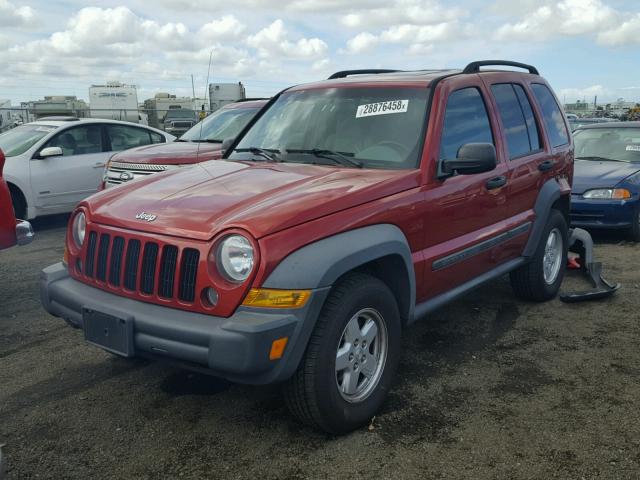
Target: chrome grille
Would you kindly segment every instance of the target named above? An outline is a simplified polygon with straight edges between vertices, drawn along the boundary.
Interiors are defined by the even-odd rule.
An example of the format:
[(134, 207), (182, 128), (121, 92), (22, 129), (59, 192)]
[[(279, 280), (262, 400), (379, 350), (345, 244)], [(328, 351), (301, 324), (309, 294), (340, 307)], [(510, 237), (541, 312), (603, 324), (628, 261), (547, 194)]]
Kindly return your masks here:
[(118, 185), (126, 182), (140, 178), (143, 178), (151, 174), (161, 172), (178, 167), (176, 165), (156, 164), (145, 164), (129, 163), (112, 161), (108, 164), (108, 168), (106, 172), (105, 184), (108, 186)]

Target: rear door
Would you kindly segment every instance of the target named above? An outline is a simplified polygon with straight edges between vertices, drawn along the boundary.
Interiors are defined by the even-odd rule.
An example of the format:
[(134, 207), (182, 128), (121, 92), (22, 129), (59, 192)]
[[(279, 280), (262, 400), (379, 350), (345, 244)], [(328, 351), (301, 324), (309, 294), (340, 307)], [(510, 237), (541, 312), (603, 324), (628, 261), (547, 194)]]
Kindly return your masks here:
[(106, 128), (107, 134), (107, 148), (112, 154), (124, 150), (154, 143), (164, 143), (164, 137), (157, 133), (144, 128), (134, 126), (115, 124), (107, 124)]
[(51, 147), (60, 147), (63, 152), (62, 156), (39, 159), (36, 154), (30, 163), (32, 190), (36, 199), (36, 207), (41, 210), (54, 212), (61, 212), (70, 210), (79, 202), (88, 196), (97, 191), (108, 155), (105, 151), (105, 146), (103, 136), (103, 124), (89, 123), (64, 129), (51, 138), (42, 148)]
[[(445, 159), (455, 159), (460, 146), (469, 143), (492, 143), (496, 147), (498, 164), (494, 171), (470, 175), (458, 175), (444, 179), (434, 178), (426, 192), (427, 207), (425, 228), (426, 232), (425, 245), (426, 272), (423, 295), (429, 297), (439, 294), (492, 269), (497, 265), (518, 254), (510, 247), (508, 233), (514, 226), (511, 222), (507, 196), (510, 172), (508, 163), (504, 157), (497, 121), (488, 101), (489, 94), (477, 75), (462, 75), (443, 80), (438, 87), (437, 102), (432, 107), (431, 141), (432, 158), (437, 158), (436, 164)], [(432, 167), (430, 175), (435, 177), (436, 169)]]

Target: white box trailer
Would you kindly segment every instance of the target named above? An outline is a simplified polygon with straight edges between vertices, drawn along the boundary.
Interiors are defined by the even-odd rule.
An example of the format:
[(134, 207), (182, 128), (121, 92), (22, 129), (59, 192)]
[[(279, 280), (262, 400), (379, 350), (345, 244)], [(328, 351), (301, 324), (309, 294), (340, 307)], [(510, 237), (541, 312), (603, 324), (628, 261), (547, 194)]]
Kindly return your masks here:
[(240, 82), (236, 83), (230, 83), (210, 84), (209, 87), (210, 111), (213, 112), (227, 104), (235, 102), (246, 98), (246, 91), (244, 85)]
[(106, 85), (92, 85), (89, 90), (91, 117), (127, 121), (139, 123), (140, 119), (138, 112), (138, 102), (136, 85), (128, 85), (118, 82), (107, 82)]

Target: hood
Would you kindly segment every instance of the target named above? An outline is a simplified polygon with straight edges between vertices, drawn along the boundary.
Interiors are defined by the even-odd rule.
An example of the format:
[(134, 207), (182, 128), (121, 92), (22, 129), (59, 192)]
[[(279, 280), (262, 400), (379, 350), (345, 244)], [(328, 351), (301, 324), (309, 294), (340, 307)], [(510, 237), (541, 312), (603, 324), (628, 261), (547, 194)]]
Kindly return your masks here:
[(419, 170), (380, 170), (345, 168), (298, 164), (246, 163), (222, 161), (214, 161), (199, 164), (190, 169), (178, 169), (100, 192), (86, 200), (92, 221), (117, 227), (202, 240), (208, 240), (224, 229), (235, 227), (245, 229), (257, 239), (271, 233), (415, 187), (419, 186)]
[(113, 161), (129, 163), (156, 164), (167, 164), (171, 165), (182, 164), (191, 164), (209, 160), (218, 159), (222, 157), (221, 144), (214, 143), (182, 142), (175, 142), (148, 145), (127, 150), (118, 153), (112, 157)]
[(640, 164), (623, 162), (605, 161), (575, 160), (574, 165), (574, 172), (572, 193), (577, 194), (582, 194), (587, 190), (595, 188), (612, 188), (626, 178), (640, 171)]

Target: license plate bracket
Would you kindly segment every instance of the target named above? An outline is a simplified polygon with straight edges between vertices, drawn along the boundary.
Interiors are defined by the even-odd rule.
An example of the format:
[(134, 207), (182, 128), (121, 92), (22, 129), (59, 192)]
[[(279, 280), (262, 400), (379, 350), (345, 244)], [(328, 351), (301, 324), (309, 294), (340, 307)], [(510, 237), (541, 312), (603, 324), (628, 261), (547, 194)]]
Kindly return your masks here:
[(135, 353), (133, 327), (133, 318), (120, 317), (108, 314), (88, 308), (83, 308), (83, 327), (85, 339), (88, 343), (97, 346), (114, 354), (125, 357), (133, 357)]

